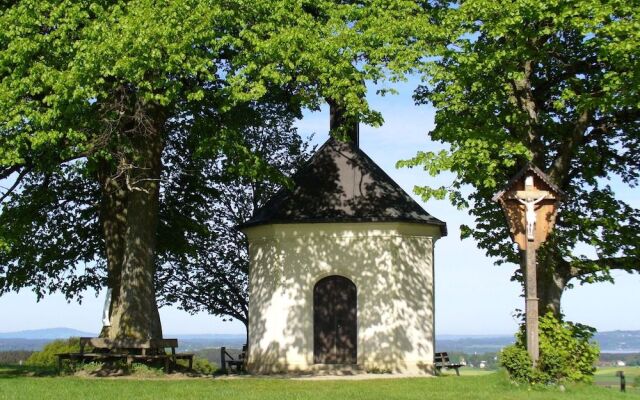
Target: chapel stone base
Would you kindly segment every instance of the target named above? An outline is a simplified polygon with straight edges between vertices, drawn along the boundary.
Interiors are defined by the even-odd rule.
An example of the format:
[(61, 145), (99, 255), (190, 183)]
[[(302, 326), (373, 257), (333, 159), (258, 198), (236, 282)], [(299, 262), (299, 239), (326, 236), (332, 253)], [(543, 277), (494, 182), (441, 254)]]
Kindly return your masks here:
[(365, 374), (387, 374), (400, 375), (423, 376), (433, 376), (436, 372), (433, 363), (420, 362), (408, 364), (391, 368), (387, 365), (379, 365), (371, 364), (367, 365), (349, 364), (287, 364), (283, 362), (270, 364), (260, 363), (247, 364), (247, 371), (252, 374), (265, 375), (285, 374), (304, 375), (333, 375), (342, 376)]

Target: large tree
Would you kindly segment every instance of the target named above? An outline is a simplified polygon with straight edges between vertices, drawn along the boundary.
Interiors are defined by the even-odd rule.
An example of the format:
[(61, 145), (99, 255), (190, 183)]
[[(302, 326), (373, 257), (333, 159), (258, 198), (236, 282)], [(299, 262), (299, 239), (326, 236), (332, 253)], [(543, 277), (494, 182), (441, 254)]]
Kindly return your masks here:
[[(0, 229), (0, 274), (3, 292), (30, 285), (40, 294), (59, 289), (72, 298), (89, 285), (101, 285), (95, 269), (106, 268), (106, 285), (113, 290), (110, 337), (162, 337), (155, 296), (154, 280), (163, 171), (173, 167), (163, 163), (164, 150), (170, 147), (178, 123), (211, 154), (229, 152), (239, 157), (238, 170), (244, 175), (257, 175), (267, 164), (255, 160), (225, 123), (225, 117), (244, 104), (259, 101), (273, 88), (286, 93), (287, 106), (317, 108), (326, 97), (338, 102), (348, 114), (373, 124), (380, 122), (380, 115), (370, 110), (363, 96), (365, 80), (397, 79), (417, 60), (416, 40), (420, 30), (418, 7), (413, 1), (305, 2), (255, 0), (103, 1), (27, 0), (0, 4), (0, 153), (0, 181), (9, 182), (1, 195), (3, 225)], [(29, 243), (28, 231), (53, 239), (42, 250)], [(80, 178), (88, 183), (79, 191), (73, 189)], [(25, 210), (40, 211), (31, 220)], [(66, 227), (61, 231), (51, 231), (51, 226)]]
[[(417, 103), (434, 105), (436, 127), (430, 133), (431, 139), (445, 143), (445, 150), (438, 152), (420, 152), (411, 160), (398, 163), (405, 166), (421, 166), (432, 175), (451, 170), (456, 176), (448, 187), (416, 189), (424, 198), (449, 196), (454, 205), (466, 208), (475, 219), (475, 227), (463, 226), (462, 237), (471, 237), (500, 263), (507, 262), (520, 263), (520, 257), (509, 238), (506, 222), (498, 206), (490, 199), (526, 162), (531, 161), (545, 172), (567, 195), (559, 210), (555, 233), (541, 249), (538, 261), (538, 285), (541, 313), (550, 310), (559, 315), (562, 292), (576, 282), (611, 280), (611, 270), (640, 271), (640, 211), (617, 197), (609, 181), (635, 188), (640, 172), (640, 46), (640, 8), (635, 1), (588, 1), (522, 0), (503, 2), (468, 0), (453, 4), (436, 2), (429, 5), (429, 13), (437, 27), (431, 39), (436, 46), (424, 65), (424, 84), (414, 93)], [(580, 256), (576, 249), (585, 246), (596, 252), (596, 259)], [(519, 268), (514, 278), (521, 279), (523, 273)]]
[[(244, 236), (234, 227), (250, 217), (253, 209), (263, 203), (279, 187), (287, 183), (286, 178), (307, 156), (307, 147), (293, 126), (293, 120), (298, 115), (279, 99), (274, 101), (266, 100), (234, 108), (233, 112), (225, 115), (209, 116), (205, 120), (191, 119), (189, 123), (169, 123), (162, 163), (171, 168), (164, 168), (161, 181), (159, 226), (157, 234), (156, 263), (157, 295), (161, 304), (178, 303), (181, 308), (191, 312), (201, 311), (232, 317), (244, 322), (246, 318), (246, 281), (247, 263)], [(86, 159), (62, 165), (59, 171), (46, 174), (30, 174), (22, 181), (20, 196), (7, 203), (0, 218), (2, 236), (10, 240), (8, 248), (0, 252), (0, 264), (9, 267), (3, 277), (3, 290), (31, 287), (40, 297), (55, 291), (62, 291), (69, 299), (81, 297), (88, 286), (98, 290), (105, 284), (104, 240), (99, 218), (100, 190), (92, 177), (86, 173)], [(234, 139), (224, 151), (216, 146), (200, 147), (202, 137), (214, 126)], [(250, 164), (261, 164), (259, 168)]]
[[(211, 102), (219, 95), (221, 76), (227, 73), (221, 53), (229, 50), (234, 15), (214, 3), (181, 1), (158, 4), (150, 1), (108, 2), (23, 1), (3, 6), (2, 25), (8, 28), (0, 34), (2, 84), (0, 90), (2, 120), (0, 124), (2, 177), (16, 176), (14, 185), (2, 196), (10, 196), (2, 215), (22, 199), (23, 183), (41, 179), (45, 190), (51, 175), (63, 180), (69, 176), (66, 171), (72, 163), (80, 176), (90, 177), (93, 189), (99, 193), (98, 205), (90, 205), (96, 214), (86, 213), (89, 218), (75, 223), (99, 221), (101, 227), (99, 260), (105, 260), (108, 286), (113, 289), (110, 337), (162, 337), (154, 290), (154, 272), (163, 148), (167, 139), (167, 124), (171, 119), (196, 114), (190, 108), (192, 103), (204, 99)], [(57, 262), (41, 285), (64, 277), (74, 265)], [(24, 266), (24, 254), (16, 254), (17, 236), (3, 236), (4, 247)], [(30, 269), (47, 263), (36, 248)], [(10, 262), (4, 265), (9, 278), (22, 278)], [(60, 239), (59, 247), (68, 246), (75, 238), (52, 232)], [(71, 209), (75, 204), (72, 199), (66, 206)], [(81, 254), (85, 263), (90, 254)], [(5, 232), (18, 228), (11, 225)]]

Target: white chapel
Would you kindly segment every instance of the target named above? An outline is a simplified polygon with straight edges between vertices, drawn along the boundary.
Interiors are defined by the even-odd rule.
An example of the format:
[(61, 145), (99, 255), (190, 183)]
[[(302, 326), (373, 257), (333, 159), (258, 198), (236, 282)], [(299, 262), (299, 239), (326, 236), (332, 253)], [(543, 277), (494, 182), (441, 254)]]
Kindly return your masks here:
[(356, 132), (351, 141), (345, 142), (330, 138), (293, 177), (294, 188), (282, 190), (241, 227), (248, 239), (250, 260), (249, 281), (249, 338), (247, 369), (253, 373), (311, 372), (341, 369), (401, 373), (433, 373), (434, 343), (434, 246), (436, 241), (447, 233), (446, 224), (430, 215), (360, 149)]

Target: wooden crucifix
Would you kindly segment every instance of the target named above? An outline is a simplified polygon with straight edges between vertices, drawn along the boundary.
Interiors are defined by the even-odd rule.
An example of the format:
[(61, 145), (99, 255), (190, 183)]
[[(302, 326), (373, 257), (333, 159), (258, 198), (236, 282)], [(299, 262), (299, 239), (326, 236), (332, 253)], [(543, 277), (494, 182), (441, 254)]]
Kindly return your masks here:
[(498, 201), (504, 212), (508, 222), (512, 239), (518, 244), (520, 250), (524, 253), (523, 262), (523, 267), (525, 274), (526, 324), (526, 339), (528, 352), (535, 365), (539, 356), (537, 277), (536, 250), (546, 239), (553, 228), (560, 199), (564, 196), (561, 190), (551, 182), (548, 176), (532, 164), (528, 164), (515, 175), (503, 190), (495, 195), (493, 200)]

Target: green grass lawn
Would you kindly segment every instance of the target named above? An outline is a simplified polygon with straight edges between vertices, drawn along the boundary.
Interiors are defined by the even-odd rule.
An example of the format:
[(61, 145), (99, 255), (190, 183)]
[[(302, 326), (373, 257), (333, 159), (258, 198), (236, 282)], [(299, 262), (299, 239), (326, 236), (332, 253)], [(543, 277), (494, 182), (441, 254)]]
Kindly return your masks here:
[[(495, 373), (495, 370), (491, 370), (476, 368), (463, 367), (459, 369), (461, 375), (464, 376), (474, 376), (491, 374)], [(445, 376), (455, 376), (456, 374), (454, 370), (445, 370), (442, 374)]]
[(170, 378), (152, 379), (59, 377), (55, 376), (24, 376), (29, 370), (16, 368), (0, 367), (0, 399), (70, 399), (140, 400), (151, 399), (301, 399), (328, 399), (332, 400), (353, 399), (435, 399), (439, 400), (490, 399), (546, 399), (640, 399), (638, 392), (619, 393), (617, 390), (589, 385), (568, 385), (564, 391), (557, 388), (531, 388), (513, 385), (500, 373), (462, 376), (458, 377), (449, 375), (435, 378), (380, 379), (374, 380), (323, 380), (317, 381), (244, 377), (233, 379), (208, 378), (174, 379)]

